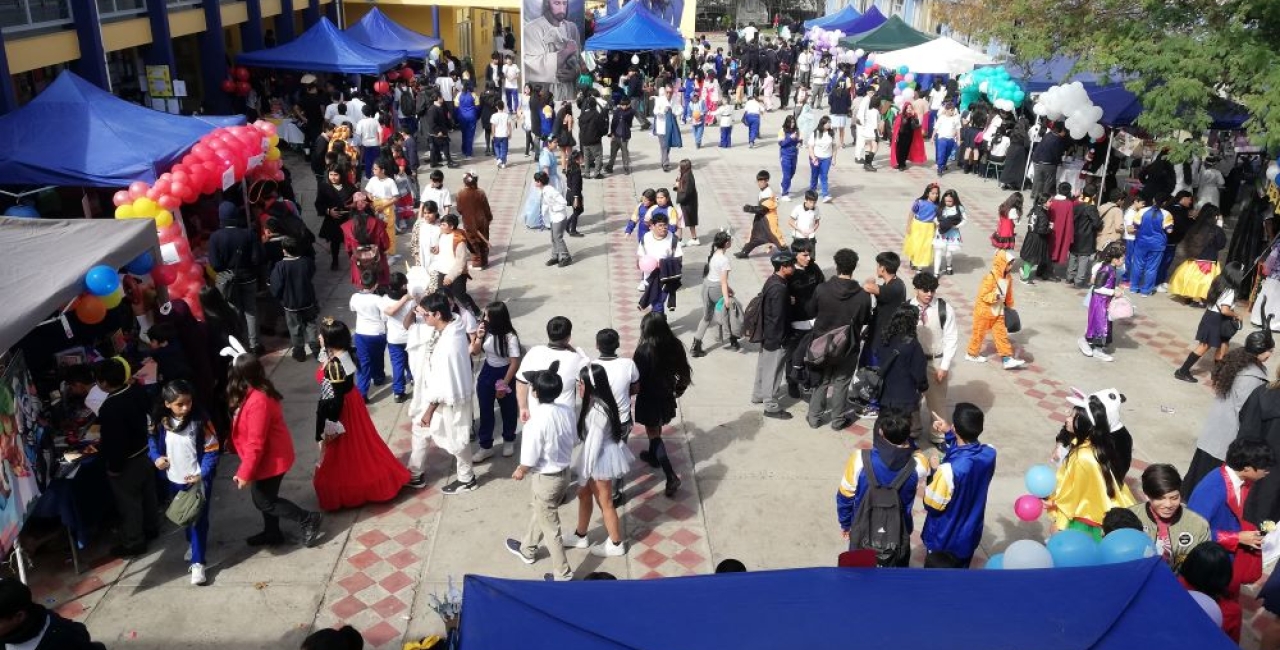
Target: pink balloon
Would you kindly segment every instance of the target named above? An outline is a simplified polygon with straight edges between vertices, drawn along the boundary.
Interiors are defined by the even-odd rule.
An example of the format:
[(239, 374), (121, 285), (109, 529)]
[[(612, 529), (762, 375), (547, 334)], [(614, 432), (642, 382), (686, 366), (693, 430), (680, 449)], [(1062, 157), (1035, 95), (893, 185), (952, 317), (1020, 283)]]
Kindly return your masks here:
[(173, 265), (158, 265), (152, 272), (152, 276), (157, 285), (164, 286), (172, 285), (178, 276), (178, 269)]
[(130, 195), (135, 199), (145, 196), (149, 188), (147, 183), (140, 181), (136, 181), (131, 183), (128, 190)]
[(1042, 515), (1044, 508), (1043, 501), (1039, 498), (1030, 494), (1019, 497), (1016, 501), (1014, 507), (1015, 514), (1021, 521), (1033, 521), (1037, 519)]
[(133, 198), (127, 190), (119, 190), (113, 196), (113, 204), (117, 207), (127, 204), (132, 204)]
[(640, 270), (645, 273), (650, 273), (657, 269), (659, 265), (659, 260), (650, 256), (644, 256), (639, 260), (638, 265)]

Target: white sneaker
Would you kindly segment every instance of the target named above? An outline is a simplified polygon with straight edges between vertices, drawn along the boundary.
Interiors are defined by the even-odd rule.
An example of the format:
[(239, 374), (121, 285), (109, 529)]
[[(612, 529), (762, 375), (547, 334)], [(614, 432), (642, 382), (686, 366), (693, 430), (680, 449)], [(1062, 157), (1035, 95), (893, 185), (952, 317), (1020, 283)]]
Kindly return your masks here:
[(562, 535), (562, 543), (565, 548), (587, 549), (590, 545), (589, 538), (588, 536), (578, 536), (575, 531)]
[(965, 358), (968, 361), (978, 363), (983, 363), (987, 362), (987, 358), (984, 356), (976, 356), (970, 355), (966, 353)]
[(515, 442), (503, 442), (502, 455), (504, 457), (512, 457), (515, 452)]
[(821, 198), (821, 202), (824, 203), (828, 203), (832, 202), (833, 198), (830, 196), (825, 196)]
[(1156, 291), (1160, 293), (1168, 293), (1169, 287), (1168, 283), (1163, 283), (1157, 287)]
[(700, 241), (696, 238), (692, 238), (688, 241), (687, 245), (690, 246), (698, 246), (700, 245)]
[(637, 291), (642, 293), (647, 290), (648, 285), (647, 281), (642, 280), (638, 283), (637, 287)]
[(590, 554), (597, 557), (614, 557), (621, 556), (626, 554), (626, 546), (625, 541), (614, 544), (611, 540), (607, 539), (605, 541), (590, 548)]
[(1096, 349), (1092, 356), (1096, 359), (1106, 362), (1114, 362), (1113, 356), (1100, 349)]
[(792, 200), (789, 194), (785, 194), (781, 195), (780, 200), (784, 202), (789, 202)]
[(472, 463), (481, 463), (493, 457), (495, 452), (492, 448), (484, 449), (486, 448), (478, 448), (473, 454), (471, 459)]
[(1089, 357), (1093, 357), (1095, 353), (1093, 348), (1084, 338), (1080, 338), (1077, 342), (1079, 349), (1084, 356)]
[(1025, 360), (1010, 357), (1010, 358), (1003, 360), (1003, 368), (1006, 370), (1010, 370), (1022, 367), (1026, 364)]
[(203, 564), (195, 563), (190, 566), (191, 580), (191, 584), (195, 586), (200, 586), (205, 585), (207, 580), (205, 571), (205, 567)]

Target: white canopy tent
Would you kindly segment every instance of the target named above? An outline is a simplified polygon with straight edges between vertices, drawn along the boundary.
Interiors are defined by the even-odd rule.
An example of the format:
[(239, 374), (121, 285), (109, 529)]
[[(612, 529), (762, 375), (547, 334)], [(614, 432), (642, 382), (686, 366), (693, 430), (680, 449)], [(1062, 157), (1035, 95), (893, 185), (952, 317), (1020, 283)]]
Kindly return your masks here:
[(958, 74), (970, 72), (977, 66), (994, 64), (995, 60), (983, 53), (968, 47), (948, 37), (943, 36), (920, 45), (876, 55), (875, 63), (887, 69), (894, 69), (904, 65), (913, 73), (936, 74)]

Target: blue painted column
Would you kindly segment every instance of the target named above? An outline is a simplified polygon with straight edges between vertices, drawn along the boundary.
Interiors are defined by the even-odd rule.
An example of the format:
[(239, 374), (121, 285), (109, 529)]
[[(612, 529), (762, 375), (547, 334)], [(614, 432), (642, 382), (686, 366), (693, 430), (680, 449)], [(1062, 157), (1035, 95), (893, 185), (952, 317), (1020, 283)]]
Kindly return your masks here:
[(307, 0), (307, 5), (303, 12), (304, 27), (309, 30), (314, 25), (319, 22), (321, 12), (319, 0)]
[(341, 0), (331, 0), (326, 7), (325, 13), (329, 20), (335, 24), (335, 26), (339, 25), (338, 4)]
[(18, 108), (17, 103), (16, 95), (9, 69), (7, 58), (7, 53), (4, 47), (0, 45), (0, 116)]
[(199, 34), (204, 107), (209, 114), (220, 115), (228, 114), (232, 111), (230, 97), (221, 88), (221, 84), (228, 76), (224, 31), (221, 19), (220, 4), (215, 0), (205, 0), (202, 4), (207, 28)]
[(100, 14), (95, 0), (70, 0), (80, 54), (73, 67), (77, 74), (94, 84), (106, 90), (110, 90), (109, 76), (106, 65), (105, 50), (100, 27)]
[(176, 62), (173, 50), (168, 18), (169, 14), (166, 0), (146, 0), (146, 6), (151, 33), (151, 42), (144, 47), (144, 60), (147, 65), (169, 65), (171, 77), (176, 77)]
[[(247, 13), (247, 21), (240, 25), (242, 46), (245, 52), (260, 50), (264, 48), (263, 27), (263, 20), (260, 0), (244, 0)], [(204, 0), (208, 2), (216, 0)]]
[(291, 41), (295, 38), (294, 21), (294, 5), (293, 0), (281, 0), (281, 13), (275, 18), (275, 29), (278, 46)]
[(440, 27), (439, 6), (432, 6), (431, 11), (433, 30), (433, 36), (436, 38), (440, 38)]

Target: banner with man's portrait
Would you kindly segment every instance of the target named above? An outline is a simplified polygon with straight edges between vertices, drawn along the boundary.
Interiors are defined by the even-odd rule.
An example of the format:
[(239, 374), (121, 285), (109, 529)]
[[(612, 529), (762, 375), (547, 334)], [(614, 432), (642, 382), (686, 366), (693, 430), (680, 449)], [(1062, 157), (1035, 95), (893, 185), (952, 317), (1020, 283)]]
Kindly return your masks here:
[(522, 54), (525, 82), (540, 85), (549, 90), (557, 101), (571, 99), (579, 76), (583, 69), (581, 53), (583, 44), (585, 0), (523, 0)]

